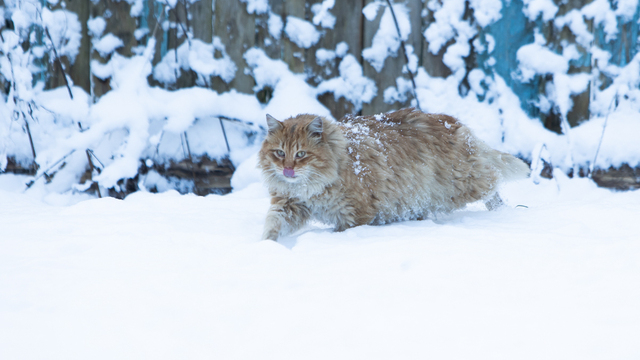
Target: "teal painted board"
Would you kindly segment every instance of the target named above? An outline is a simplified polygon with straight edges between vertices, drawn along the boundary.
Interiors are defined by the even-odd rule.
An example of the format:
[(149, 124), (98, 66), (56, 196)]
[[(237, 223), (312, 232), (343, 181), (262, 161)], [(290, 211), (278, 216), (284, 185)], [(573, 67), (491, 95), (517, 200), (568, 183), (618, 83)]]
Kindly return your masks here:
[[(490, 73), (492, 69), (503, 78), (509, 87), (518, 95), (523, 109), (532, 117), (539, 117), (539, 109), (532, 104), (538, 99), (539, 79), (537, 77), (527, 83), (522, 83), (513, 76), (518, 68), (516, 54), (519, 48), (534, 41), (534, 30), (536, 23), (529, 22), (523, 13), (523, 0), (513, 0), (511, 1), (503, 1), (502, 16), (498, 21), (484, 29), (481, 33), (491, 34), (495, 40), (495, 48), (491, 54), (486, 53), (478, 54), (477, 58), (479, 67)], [(490, 57), (494, 57), (496, 61), (492, 67), (485, 67), (485, 61)]]

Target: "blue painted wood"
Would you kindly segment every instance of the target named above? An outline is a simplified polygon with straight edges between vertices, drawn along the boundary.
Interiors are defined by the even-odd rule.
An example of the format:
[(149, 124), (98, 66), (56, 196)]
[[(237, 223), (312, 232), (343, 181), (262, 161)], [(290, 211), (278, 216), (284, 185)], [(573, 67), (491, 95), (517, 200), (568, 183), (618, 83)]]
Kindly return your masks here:
[[(483, 53), (477, 56), (478, 67), (490, 75), (494, 72), (502, 77), (508, 85), (519, 96), (523, 109), (531, 116), (536, 118), (539, 114), (539, 110), (532, 104), (538, 97), (539, 78), (535, 78), (531, 82), (523, 83), (518, 80), (515, 75), (518, 65), (516, 54), (519, 47), (534, 42), (534, 28), (538, 25), (527, 20), (522, 11), (523, 7), (523, 0), (513, 0), (511, 1), (503, 1), (502, 15), (501, 19), (481, 31), (480, 37), (484, 42), (484, 34), (490, 34), (495, 40), (495, 48), (491, 54)], [(495, 60), (495, 65), (490, 66), (485, 63), (492, 56)]]
[(640, 34), (639, 28), (640, 14), (640, 6), (639, 4), (632, 19), (626, 22), (620, 17), (617, 18), (618, 22), (618, 33), (615, 38), (608, 41), (602, 25), (597, 27), (595, 33), (595, 44), (611, 54), (610, 63), (620, 66), (624, 66), (628, 64), (631, 59), (638, 53)]
[[(518, 67), (516, 56), (517, 50), (522, 46), (534, 42), (534, 29), (548, 29), (553, 26), (553, 20), (544, 23), (540, 17), (534, 22), (530, 21), (523, 13), (523, 0), (503, 0), (502, 17), (495, 23), (485, 28), (480, 30), (479, 38), (485, 45), (484, 34), (491, 34), (495, 40), (495, 49), (491, 54), (481, 53), (476, 55), (476, 66), (490, 75), (494, 72), (502, 77), (508, 85), (520, 99), (522, 108), (532, 117), (540, 117), (540, 110), (533, 105), (544, 90), (540, 83), (544, 81), (541, 76), (536, 76), (531, 82), (523, 83), (514, 76)], [(610, 62), (618, 66), (625, 66), (637, 54), (640, 47), (640, 4), (632, 19), (625, 22), (622, 17), (618, 17), (618, 33), (614, 40), (606, 41), (606, 34), (602, 25), (596, 27), (594, 31), (595, 44), (612, 55)], [(591, 55), (588, 51), (584, 51), (581, 57), (570, 62), (572, 68), (590, 69), (591, 65)], [(550, 50), (562, 53), (560, 41), (549, 41)], [(491, 57), (496, 59), (495, 65), (489, 66), (486, 62)]]

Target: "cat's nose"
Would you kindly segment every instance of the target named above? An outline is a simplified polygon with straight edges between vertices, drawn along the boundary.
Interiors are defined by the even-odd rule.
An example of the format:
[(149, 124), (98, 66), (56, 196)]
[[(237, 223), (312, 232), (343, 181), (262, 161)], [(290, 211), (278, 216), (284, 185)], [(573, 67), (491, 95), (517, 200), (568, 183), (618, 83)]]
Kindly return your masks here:
[(284, 167), (283, 173), (285, 177), (289, 177), (291, 178), (295, 177), (295, 172), (293, 168)]

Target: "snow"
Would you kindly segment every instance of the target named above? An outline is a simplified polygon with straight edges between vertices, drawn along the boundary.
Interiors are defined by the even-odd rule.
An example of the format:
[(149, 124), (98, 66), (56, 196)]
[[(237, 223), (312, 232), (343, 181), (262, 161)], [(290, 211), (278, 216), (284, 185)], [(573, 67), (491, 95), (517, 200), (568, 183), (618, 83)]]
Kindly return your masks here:
[(501, 18), (502, 2), (501, 0), (470, 0), (469, 6), (474, 10), (474, 16), (477, 22), (481, 27), (485, 27), (497, 21)]
[(311, 6), (311, 9), (314, 14), (313, 21), (313, 25), (320, 25), (324, 28), (334, 29), (333, 28), (337, 19), (328, 11), (332, 9), (335, 4), (335, 0), (323, 0), (322, 3), (315, 4)]
[(523, 12), (528, 18), (531, 21), (535, 21), (542, 14), (542, 21), (548, 21), (554, 18), (558, 11), (558, 7), (554, 4), (552, 0), (523, 0), (524, 5)]
[(554, 21), (555, 26), (561, 31), (563, 26), (568, 26), (572, 32), (576, 37), (577, 42), (586, 48), (590, 45), (594, 38), (584, 21), (584, 17), (582, 12), (574, 9), (569, 12), (563, 16), (557, 17)]
[(106, 27), (106, 20), (102, 17), (94, 17), (96, 18), (88, 19), (87, 24), (88, 30), (92, 37), (100, 37), (104, 31)]
[(283, 359), (496, 358), (538, 359), (543, 358), (582, 359), (637, 358), (640, 333), (640, 264), (636, 261), (640, 253), (634, 222), (640, 215), (640, 192), (618, 193), (600, 189), (586, 179), (568, 179), (559, 173), (555, 180), (541, 179), (539, 186), (526, 179), (503, 188), (507, 207), (491, 213), (478, 204), (433, 220), (401, 222), (383, 226), (361, 226), (338, 234), (316, 222), (278, 243), (258, 240), (269, 203), (267, 191), (257, 182), (227, 196), (136, 193), (122, 201), (109, 198), (88, 200), (66, 197), (39, 198), (38, 187), (20, 194), (21, 177), (0, 174), (0, 203), (13, 205), (1, 208), (0, 299), (0, 357), (8, 359), (132, 359), (217, 358), (252, 359), (270, 357)]
[[(337, 63), (339, 76), (311, 86), (307, 74), (293, 74), (285, 62), (268, 57), (262, 49), (245, 48), (246, 73), (255, 79), (255, 91), (271, 88), (274, 96), (264, 105), (253, 94), (209, 90), (210, 75), (231, 82), (237, 70), (217, 37), (208, 44), (192, 37), (152, 68), (153, 39), (130, 59), (113, 52), (121, 42), (105, 32), (106, 20), (96, 16), (87, 25), (97, 50), (111, 55), (108, 63), (91, 62), (94, 75), (109, 81), (112, 90), (98, 99), (71, 85), (72, 100), (64, 87), (45, 91), (32, 75), (33, 58), (44, 54), (43, 46), (24, 51), (21, 44), (42, 16), (61, 55), (72, 58), (78, 47), (79, 23), (67, 10), (50, 11), (35, 1), (7, 2), (0, 15), (13, 19), (16, 31), (4, 29), (0, 47), (0, 74), (12, 87), (0, 103), (0, 169), (6, 168), (9, 156), (27, 167), (34, 161), (25, 127), (29, 123), (37, 155), (38, 175), (56, 173), (49, 183), (42, 176), (27, 190), (24, 185), (35, 177), (0, 173), (0, 359), (173, 359), (177, 358), (388, 359), (448, 358), (569, 359), (637, 358), (640, 333), (640, 249), (635, 221), (640, 214), (640, 192), (617, 192), (599, 188), (589, 179), (569, 179), (563, 174), (574, 168), (592, 165), (601, 138), (596, 167), (640, 166), (640, 88), (640, 54), (621, 67), (610, 63), (611, 53), (590, 44), (593, 35), (586, 30), (585, 20), (603, 27), (609, 41), (618, 35), (618, 19), (631, 20), (638, 0), (596, 1), (557, 17), (558, 7), (549, 0), (524, 0), (524, 13), (532, 21), (554, 21), (554, 28), (568, 27), (597, 63), (592, 73), (568, 74), (569, 62), (581, 56), (576, 45), (564, 43), (553, 51), (540, 35), (517, 52), (518, 68), (513, 75), (523, 82), (548, 73), (553, 79), (537, 103), (542, 111), (556, 107), (565, 116), (572, 107), (571, 96), (592, 85), (591, 118), (559, 136), (525, 113), (516, 94), (492, 68), (495, 58), (487, 60), (488, 69), (465, 69), (463, 58), (470, 54), (469, 42), (491, 54), (497, 41), (480, 30), (500, 19), (500, 0), (471, 0), (474, 17), (464, 19), (464, 0), (428, 1), (435, 20), (423, 33), (433, 54), (444, 50), (444, 62), (454, 73), (446, 78), (431, 77), (418, 63), (413, 47), (406, 48), (417, 87), (415, 91), (424, 111), (454, 115), (490, 146), (533, 161), (533, 177), (500, 188), (507, 206), (493, 213), (481, 204), (426, 220), (357, 227), (337, 234), (316, 221), (278, 243), (259, 240), (270, 200), (256, 165), (267, 112), (281, 120), (302, 112), (332, 117), (329, 110), (318, 101), (318, 94), (330, 92), (351, 102), (358, 109), (378, 92), (345, 42), (316, 52), (318, 64)], [(185, 159), (185, 137), (194, 156), (229, 157), (236, 169), (231, 181), (233, 192), (225, 196), (178, 195), (193, 188), (191, 181), (164, 177), (154, 170), (138, 175), (139, 165), (155, 166)], [(310, 8), (311, 21), (275, 15), (264, 0), (243, 0), (249, 13), (268, 14), (268, 33), (277, 40), (283, 32), (302, 49), (317, 45), (325, 29), (334, 27), (333, 0), (316, 1)], [(368, 22), (381, 18), (371, 47), (362, 52), (363, 57), (382, 72), (386, 57), (398, 55), (399, 37), (385, 1), (372, 1), (362, 11)], [(83, 193), (92, 182), (78, 183), (87, 166), (87, 149), (98, 159), (93, 177), (103, 190), (137, 174), (140, 190), (122, 201)], [(149, 74), (169, 86), (182, 70), (198, 73), (198, 87), (172, 91), (148, 85)], [(409, 80), (401, 76), (383, 92), (385, 102), (407, 101), (414, 90)], [(403, 40), (409, 36), (408, 9), (402, 3), (394, 4)], [(555, 166), (552, 181), (541, 177), (542, 159)], [(142, 0), (127, 0), (135, 14), (142, 10)], [(471, 89), (461, 97), (460, 84), (465, 75)], [(220, 122), (224, 125), (231, 150), (228, 154)], [(353, 128), (349, 136), (364, 136), (360, 129)], [(353, 172), (369, 171), (359, 162)], [(604, 86), (601, 77), (613, 80)]]
[(269, 5), (267, 0), (241, 0), (241, 2), (243, 2), (247, 4), (247, 12), (250, 14), (255, 14), (257, 15), (265, 13), (269, 10)]
[(122, 40), (114, 35), (109, 33), (93, 43), (94, 49), (99, 52), (101, 57), (106, 57), (118, 48), (123, 46), (124, 44)]
[(43, 24), (48, 30), (59, 57), (66, 56), (69, 60), (72, 65), (78, 53), (82, 36), (81, 34), (82, 28), (77, 15), (74, 13), (63, 9), (51, 11), (46, 8), (42, 8), (42, 20)]
[(316, 49), (316, 60), (317, 64), (321, 66), (336, 59), (336, 57), (341, 58), (346, 56), (349, 48), (348, 44), (344, 42), (341, 42), (336, 45), (335, 51), (322, 48)]
[(606, 41), (610, 41), (616, 37), (618, 31), (616, 17), (615, 13), (611, 9), (609, 1), (605, 0), (594, 0), (594, 1), (584, 6), (581, 10), (585, 17), (594, 21), (594, 26), (598, 26), (602, 25), (606, 34)]
[(363, 76), (363, 71), (358, 61), (353, 55), (349, 54), (342, 59), (339, 66), (339, 77), (326, 80), (319, 84), (317, 88), (317, 93), (322, 94), (331, 91), (336, 99), (343, 97), (354, 105), (354, 111), (358, 111), (362, 108), (362, 104), (370, 102), (377, 95), (377, 88), (373, 80)]
[(617, 7), (615, 11), (615, 15), (622, 17), (623, 22), (627, 22), (633, 19), (634, 15), (638, 9), (638, 0), (617, 0), (615, 3)]
[(409, 9), (403, 4), (394, 4), (393, 7), (398, 23), (400, 30), (399, 35), (390, 8), (386, 7), (381, 19), (379, 28), (373, 37), (371, 47), (365, 48), (362, 52), (363, 58), (369, 62), (374, 69), (378, 72), (382, 71), (384, 62), (389, 55), (396, 56), (401, 44), (401, 40), (406, 41), (411, 31), (409, 19)]
[[(201, 77), (207, 78), (211, 76), (218, 76), (228, 83), (235, 77), (236, 70), (236, 66), (227, 54), (224, 46), (218, 37), (215, 36), (212, 43), (206, 43), (198, 39), (193, 39), (180, 45), (176, 51), (171, 51), (167, 52), (160, 62), (153, 70), (154, 78), (163, 83), (168, 84), (172, 84), (176, 82), (179, 74), (179, 69), (187, 70), (191, 69)], [(219, 58), (215, 58), (213, 54), (217, 51), (223, 56)]]
[(363, 7), (362, 13), (368, 21), (374, 21), (377, 16), (379, 10), (381, 6), (385, 6), (383, 2), (381, 1), (373, 1)]
[(294, 16), (287, 16), (286, 23), (284, 30), (291, 41), (301, 48), (309, 48), (314, 45), (319, 41), (321, 34), (312, 23)]
[[(86, 23), (95, 48), (110, 60), (105, 65), (94, 59), (91, 64), (92, 74), (108, 82), (113, 90), (98, 99), (71, 84), (72, 100), (64, 87), (45, 91), (37, 61), (51, 48), (33, 45), (24, 51), (25, 38), (35, 44), (35, 29), (47, 24), (62, 55), (72, 56), (79, 31), (77, 19), (62, 10), (49, 11), (38, 1), (8, 2), (1, 14), (14, 20), (16, 31), (4, 29), (0, 50), (0, 73), (10, 87), (0, 106), (0, 169), (4, 169), (11, 158), (24, 167), (38, 165), (40, 181), (45, 183), (44, 172), (57, 174), (44, 188), (47, 192), (67, 194), (87, 187), (89, 183), (79, 184), (87, 166), (86, 151), (90, 149), (101, 163), (94, 179), (104, 188), (136, 173), (141, 164), (148, 162), (161, 166), (184, 158), (189, 149), (197, 157), (205, 155), (217, 159), (228, 156), (236, 166), (252, 155), (264, 135), (264, 116), (269, 113), (281, 119), (301, 113), (314, 113), (332, 118), (328, 109), (318, 101), (318, 94), (330, 93), (353, 104), (356, 111), (374, 98), (378, 85), (364, 74), (356, 54), (349, 54), (349, 46), (344, 42), (331, 49), (313, 49), (326, 77), (292, 73), (285, 62), (269, 58), (262, 49), (244, 49), (245, 68), (238, 69), (218, 37), (207, 43), (190, 36), (176, 49), (168, 49), (158, 65), (152, 67), (152, 44), (136, 47), (133, 58), (125, 58), (114, 51), (122, 42), (112, 34), (105, 34), (106, 20), (98, 16)], [(605, 135), (596, 165), (602, 167), (640, 164), (640, 150), (634, 137), (640, 104), (640, 54), (621, 67), (611, 62), (611, 53), (592, 44), (593, 34), (586, 30), (587, 20), (604, 28), (608, 41), (618, 35), (618, 22), (629, 19), (638, 0), (595, 1), (557, 17), (558, 7), (546, 0), (523, 1), (525, 15), (552, 20), (555, 31), (566, 27), (577, 37), (577, 43), (546, 44), (539, 23), (531, 23), (538, 31), (533, 42), (522, 46), (517, 53), (518, 67), (511, 75), (511, 81), (525, 83), (549, 74), (544, 93), (532, 102), (543, 112), (556, 111), (565, 120), (573, 105), (571, 96), (590, 88), (590, 120), (570, 130), (565, 122), (562, 136), (546, 130), (539, 121), (526, 115), (516, 94), (494, 70), (496, 59), (490, 56), (479, 69), (468, 69), (464, 59), (471, 54), (471, 41), (478, 53), (491, 54), (497, 42), (487, 31), (500, 17), (502, 3), (492, 0), (475, 0), (468, 3), (474, 16), (465, 18), (465, 0), (427, 1), (424, 16), (431, 11), (435, 20), (423, 31), (431, 53), (444, 53), (444, 62), (453, 72), (448, 78), (430, 77), (418, 63), (417, 47), (405, 46), (409, 62), (402, 71), (415, 74), (417, 96), (423, 111), (454, 115), (491, 146), (533, 161), (541, 145), (548, 151), (548, 160), (563, 171), (591, 167), (601, 135)], [(283, 33), (305, 50), (318, 43), (331, 22), (335, 0), (317, 1), (309, 7), (309, 21), (274, 14), (266, 1), (246, 0), (247, 11), (264, 15), (273, 41)], [(371, 46), (362, 52), (364, 59), (381, 72), (387, 56), (397, 56), (401, 38), (407, 40), (411, 29), (406, 4), (394, 4), (400, 27), (399, 36), (386, 1), (371, 1), (362, 11), (367, 21), (379, 20)], [(238, 70), (254, 78), (256, 91), (273, 89), (271, 101), (263, 105), (253, 94), (242, 94), (232, 89), (218, 93), (210, 89), (212, 75), (230, 83)], [(417, 104), (412, 83), (405, 74), (382, 91), (384, 102)], [(193, 71), (197, 76), (195, 88), (173, 91), (149, 86), (149, 73), (164, 86), (172, 89), (182, 71)], [(154, 173), (138, 178), (147, 189), (188, 189), (188, 185), (161, 179)], [(591, 73), (569, 74), (569, 62), (582, 59), (583, 54), (591, 56), (593, 65)], [(231, 150), (229, 154), (220, 125), (221, 117), (224, 122)], [(34, 141), (35, 160), (25, 128), (28, 124)], [(149, 31), (144, 28), (136, 30), (136, 39)], [(134, 8), (143, 3), (138, 0), (127, 0)], [(171, 0), (166, 5), (176, 6), (178, 2)], [(183, 138), (189, 136), (188, 150)]]
[(541, 34), (536, 34), (536, 39), (534, 43), (520, 47), (516, 54), (522, 76), (524, 81), (528, 81), (532, 79), (535, 74), (543, 74), (564, 73), (569, 69), (568, 60), (561, 55), (555, 53), (544, 46), (544, 39)]
[[(451, 69), (455, 78), (459, 81), (463, 79), (466, 72), (464, 58), (468, 56), (471, 49), (470, 44), (471, 39), (477, 34), (477, 28), (467, 21), (463, 19), (465, 11), (465, 0), (452, 0), (441, 3), (432, 1), (428, 3), (429, 9), (434, 12), (433, 16), (435, 21), (430, 24), (423, 34), (428, 43), (428, 49), (431, 53), (436, 54), (451, 40), (455, 38), (455, 43), (447, 47), (443, 59), (444, 64)], [(497, 20), (497, 16), (488, 16), (494, 12), (489, 10), (485, 16), (479, 15), (482, 22), (488, 25), (493, 19)], [(485, 6), (493, 2), (488, 2)]]
[(273, 13), (269, 13), (268, 25), (269, 33), (272, 37), (276, 39), (280, 39), (281, 34), (283, 27), (283, 23), (281, 17)]
[[(273, 97), (263, 110), (263, 114), (270, 114), (280, 120), (303, 113), (310, 113), (332, 118), (329, 110), (317, 100), (317, 90), (308, 84), (305, 80), (304, 75), (290, 72), (286, 63), (280, 60), (275, 60), (268, 57), (263, 50), (256, 48), (251, 48), (244, 55), (246, 61), (251, 70), (251, 74), (256, 81), (255, 92), (267, 86), (273, 88)], [(261, 120), (266, 121), (262, 115)]]

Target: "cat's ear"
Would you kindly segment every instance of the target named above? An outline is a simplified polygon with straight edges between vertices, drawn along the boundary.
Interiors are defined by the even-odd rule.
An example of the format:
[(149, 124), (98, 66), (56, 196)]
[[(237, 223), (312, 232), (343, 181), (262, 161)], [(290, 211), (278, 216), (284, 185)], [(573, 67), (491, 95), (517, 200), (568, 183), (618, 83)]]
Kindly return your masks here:
[(318, 116), (307, 126), (307, 129), (310, 136), (315, 136), (320, 137), (322, 136), (323, 128), (323, 122), (322, 117)]
[(270, 134), (282, 128), (283, 128), (283, 124), (272, 116), (268, 114), (267, 113), (266, 117), (268, 128), (268, 133)]

